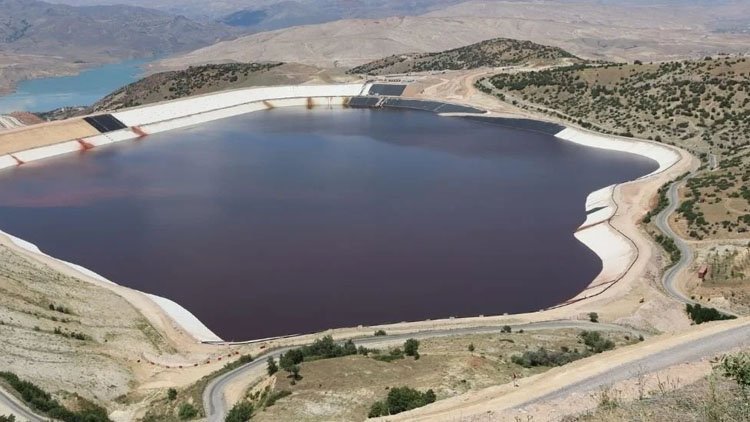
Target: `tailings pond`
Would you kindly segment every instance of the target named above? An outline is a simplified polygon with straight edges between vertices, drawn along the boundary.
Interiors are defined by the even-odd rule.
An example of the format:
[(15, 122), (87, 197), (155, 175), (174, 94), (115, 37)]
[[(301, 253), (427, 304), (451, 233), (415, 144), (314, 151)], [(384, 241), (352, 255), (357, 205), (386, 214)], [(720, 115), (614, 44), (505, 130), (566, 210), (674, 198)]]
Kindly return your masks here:
[[(583, 290), (602, 269), (596, 255), (572, 236), (585, 217), (584, 204), (588, 193), (611, 184), (637, 178), (658, 168), (655, 162), (638, 156), (583, 147), (557, 139), (548, 133), (416, 111), (293, 108), (259, 112), (36, 163), (0, 173), (0, 229), (37, 244), (44, 252), (89, 268), (118, 283), (178, 301), (224, 340), (242, 340), (363, 324), (534, 311), (567, 300)], [(525, 128), (553, 131), (541, 124), (525, 124)]]

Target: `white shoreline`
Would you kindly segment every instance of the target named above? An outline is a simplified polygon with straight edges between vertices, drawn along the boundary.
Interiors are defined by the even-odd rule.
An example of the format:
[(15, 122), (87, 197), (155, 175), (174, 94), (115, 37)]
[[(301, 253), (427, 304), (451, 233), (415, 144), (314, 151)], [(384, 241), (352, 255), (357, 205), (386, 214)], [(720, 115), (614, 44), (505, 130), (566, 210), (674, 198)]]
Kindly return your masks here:
[[(595, 191), (588, 195), (585, 208), (587, 214), (584, 222), (573, 235), (596, 254), (602, 262), (602, 270), (586, 288), (573, 298), (559, 306), (589, 298), (601, 294), (618, 281), (626, 274), (637, 258), (638, 251), (633, 241), (611, 225), (609, 220), (616, 215), (618, 205), (615, 200), (615, 192), (621, 184), (614, 184)], [(680, 155), (668, 146), (649, 141), (598, 134), (571, 127), (568, 127), (555, 135), (559, 139), (585, 146), (634, 154), (657, 161), (658, 168), (652, 172), (633, 181), (645, 179), (664, 172), (680, 161)], [(629, 183), (634, 181), (622, 182)]]
[[(195, 125), (220, 119), (278, 107), (307, 106), (343, 106), (350, 97), (362, 95), (369, 89), (370, 83), (357, 84), (294, 86), (263, 88), (250, 88), (205, 95), (133, 108), (111, 113), (129, 128), (0, 156), (0, 169), (18, 166), (19, 162), (26, 163), (112, 143), (135, 139), (151, 134)], [(586, 200), (586, 220), (573, 235), (601, 258), (603, 270), (579, 295), (560, 306), (599, 294), (626, 273), (634, 261), (632, 241), (608, 224), (618, 209), (614, 197), (615, 184), (591, 193)], [(657, 161), (659, 169), (635, 180), (643, 179), (662, 172), (680, 160), (680, 156), (669, 147), (647, 141), (617, 138), (568, 127), (553, 136), (564, 140), (591, 147), (637, 154)], [(210, 343), (225, 343), (185, 308), (169, 299), (141, 292), (160, 308), (171, 320), (199, 342)], [(47, 255), (32, 243), (0, 231), (11, 239), (13, 243), (31, 253), (49, 257), (86, 276), (111, 284), (115, 283), (86, 268)], [(595, 208), (601, 209), (590, 213)]]

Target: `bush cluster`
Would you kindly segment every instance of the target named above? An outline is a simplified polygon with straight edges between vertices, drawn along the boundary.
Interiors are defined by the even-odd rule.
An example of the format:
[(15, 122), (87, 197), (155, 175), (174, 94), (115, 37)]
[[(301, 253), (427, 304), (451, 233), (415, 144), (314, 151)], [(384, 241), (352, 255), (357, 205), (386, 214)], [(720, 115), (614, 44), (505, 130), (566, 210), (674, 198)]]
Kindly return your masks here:
[(387, 397), (384, 401), (378, 401), (373, 404), (368, 414), (370, 418), (397, 414), (406, 411), (414, 409), (435, 402), (436, 398), (434, 391), (430, 389), (423, 393), (414, 389), (407, 387), (399, 387), (390, 390)]
[(9, 372), (0, 372), (0, 378), (4, 379), (8, 384), (20, 394), (24, 402), (34, 410), (43, 413), (51, 418), (67, 422), (106, 422), (110, 421), (106, 409), (92, 403), (86, 401), (80, 410), (74, 412), (64, 407), (48, 393), (43, 390), (34, 384), (30, 382), (22, 380), (14, 374)]

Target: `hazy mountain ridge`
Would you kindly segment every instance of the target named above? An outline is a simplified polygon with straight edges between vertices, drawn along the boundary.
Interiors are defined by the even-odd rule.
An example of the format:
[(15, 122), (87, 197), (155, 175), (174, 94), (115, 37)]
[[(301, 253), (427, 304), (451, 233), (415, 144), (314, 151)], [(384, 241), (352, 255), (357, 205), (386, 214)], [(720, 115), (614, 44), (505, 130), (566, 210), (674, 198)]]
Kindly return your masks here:
[(34, 0), (0, 0), (0, 50), (15, 52), (58, 55), (83, 58), (97, 54), (102, 54), (120, 59), (128, 57), (149, 56), (192, 49), (218, 41), (229, 36), (233, 31), (224, 25), (199, 23), (182, 16), (175, 16), (155, 10), (131, 6), (99, 6), (77, 7), (55, 4)]

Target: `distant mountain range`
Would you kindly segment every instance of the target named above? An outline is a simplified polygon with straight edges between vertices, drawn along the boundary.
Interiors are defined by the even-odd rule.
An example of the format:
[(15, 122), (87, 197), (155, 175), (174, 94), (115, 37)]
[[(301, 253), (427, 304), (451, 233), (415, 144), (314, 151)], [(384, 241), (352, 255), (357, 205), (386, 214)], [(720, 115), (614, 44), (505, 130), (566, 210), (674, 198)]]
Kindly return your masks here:
[(24, 54), (54, 55), (74, 59), (87, 60), (99, 56), (113, 57), (118, 59), (159, 55), (201, 47), (229, 37), (234, 31), (228, 26), (217, 23), (200, 23), (182, 16), (176, 16), (160, 11), (139, 7), (121, 5), (76, 7), (33, 0), (0, 0), (0, 51)]

